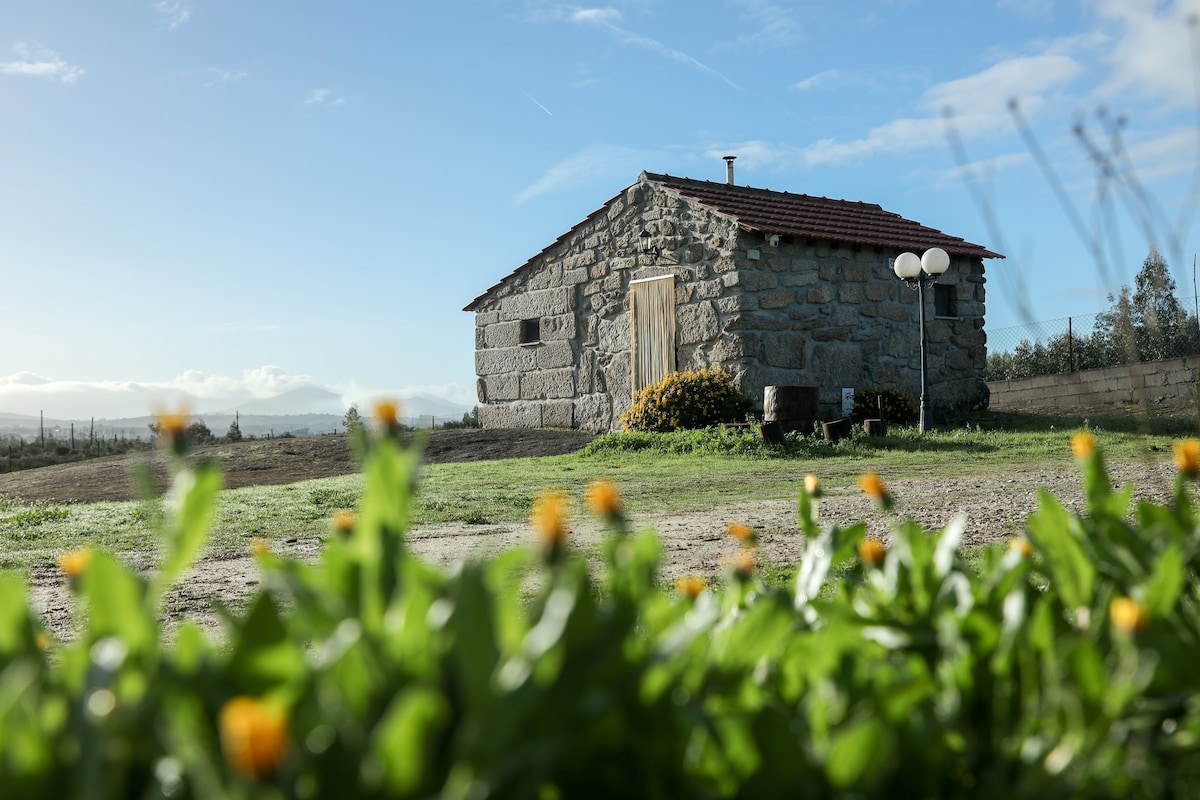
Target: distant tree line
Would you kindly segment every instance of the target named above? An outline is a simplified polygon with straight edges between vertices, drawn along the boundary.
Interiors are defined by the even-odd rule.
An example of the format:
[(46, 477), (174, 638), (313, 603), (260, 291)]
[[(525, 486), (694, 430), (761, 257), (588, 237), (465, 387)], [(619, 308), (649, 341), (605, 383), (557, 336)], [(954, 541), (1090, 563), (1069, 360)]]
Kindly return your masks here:
[(1007, 380), (1173, 358), (1200, 353), (1200, 333), (1195, 315), (1189, 313), (1176, 296), (1176, 286), (1165, 260), (1156, 249), (1151, 249), (1135, 279), (1134, 287), (1123, 286), (1118, 296), (1109, 295), (1110, 309), (1097, 315), (1091, 331), (1082, 335), (1071, 330), (1049, 338), (1045, 343), (1022, 340), (1013, 350), (989, 353), (986, 374), (987, 380)]
[(118, 455), (152, 449), (154, 445), (152, 441), (113, 436), (67, 437), (60, 433), (45, 432), (27, 441), (24, 436), (8, 435), (0, 438), (0, 472), (11, 472), (63, 463), (82, 461), (105, 456)]
[[(440, 429), (452, 429), (475, 428), (481, 427), (479, 420), (478, 407), (474, 407), (471, 411), (464, 413), (460, 421), (452, 419), (437, 423), (434, 427)], [(364, 423), (362, 416), (356, 404), (352, 404), (343, 418), (343, 428), (348, 433), (352, 433), (360, 429)], [(400, 424), (401, 431), (414, 431), (416, 426)]]

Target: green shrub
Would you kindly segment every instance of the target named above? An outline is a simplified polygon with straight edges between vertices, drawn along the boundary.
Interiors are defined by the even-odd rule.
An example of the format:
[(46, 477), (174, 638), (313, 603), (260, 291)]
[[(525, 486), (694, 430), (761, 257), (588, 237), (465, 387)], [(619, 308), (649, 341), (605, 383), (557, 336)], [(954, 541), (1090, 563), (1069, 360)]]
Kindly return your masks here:
[(631, 408), (620, 416), (625, 431), (668, 431), (704, 428), (726, 422), (742, 421), (750, 407), (749, 399), (740, 394), (734, 386), (732, 376), (720, 367), (670, 373), (660, 381), (645, 387), (636, 393)]
[[(74, 551), (60, 563), (81, 610), (74, 639), (53, 641), (32, 609), (23, 576), (0, 573), (0, 781), (6, 797), (797, 797), (892, 798), (1194, 797), (1200, 795), (1200, 707), (1195, 690), (1195, 665), (1200, 658), (1200, 532), (1192, 497), (1200, 464), (1200, 441), (1179, 442), (1171, 502), (1131, 504), (1131, 490), (1114, 491), (1091, 433), (1074, 436), (1072, 447), (1082, 468), (1086, 512), (1076, 515), (1044, 491), (1023, 539), (991, 549), (970, 566), (959, 555), (965, 520), (932, 533), (898, 517), (886, 546), (861, 524), (824, 523), (818, 514), (821, 485), (807, 478), (798, 498), (798, 570), (790, 587), (771, 586), (757, 571), (754, 531), (730, 525), (732, 557), (722, 590), (685, 578), (670, 595), (658, 583), (659, 544), (653, 533), (630, 530), (613, 487), (589, 487), (588, 500), (609, 531), (594, 570), (572, 546), (567, 497), (552, 492), (532, 505), (538, 545), (444, 570), (416, 559), (405, 541), (419, 454), (398, 445), (398, 424), (364, 437), (365, 488), (357, 517), (340, 513), (318, 558), (309, 563), (255, 548), (265, 578), (244, 612), (225, 612), (225, 628), (215, 637), (189, 622), (165, 638), (160, 621), (164, 591), (183, 576), (204, 545), (222, 480), (212, 465), (189, 466), (177, 449), (174, 485), (160, 521), (164, 560), (150, 576), (100, 552)], [(891, 491), (872, 473), (860, 482), (865, 493), (890, 509)]]
[(890, 423), (907, 424), (917, 421), (919, 414), (918, 401), (912, 393), (894, 388), (872, 387), (855, 392), (852, 415), (856, 420), (879, 418), (879, 399), (883, 400), (883, 419)]

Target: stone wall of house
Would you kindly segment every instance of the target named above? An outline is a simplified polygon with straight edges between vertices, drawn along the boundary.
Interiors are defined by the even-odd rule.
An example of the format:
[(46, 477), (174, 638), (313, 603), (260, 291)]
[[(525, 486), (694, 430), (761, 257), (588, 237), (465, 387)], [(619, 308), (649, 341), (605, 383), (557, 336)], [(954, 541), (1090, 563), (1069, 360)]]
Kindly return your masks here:
[[(920, 383), (916, 293), (894, 278), (887, 261), (896, 253), (781, 238), (778, 242), (739, 230), (732, 220), (646, 180), (633, 185), (558, 241), (476, 307), (476, 369), (481, 423), (486, 427), (573, 427), (601, 431), (615, 429), (631, 402), (630, 327), (627, 297), (630, 279), (675, 274), (677, 311), (676, 357), (679, 370), (722, 365), (733, 372), (740, 388), (761, 405), (764, 385), (797, 384), (820, 386), (823, 417), (838, 416), (842, 388), (892, 384), (916, 392)], [(984, 284), (982, 263), (955, 259), (943, 281), (955, 287), (958, 317), (933, 320), (932, 292), (927, 292), (931, 394), (938, 405), (972, 403), (979, 397), (986, 354), (983, 328)], [(540, 342), (521, 345), (521, 320), (540, 319)], [(640, 234), (647, 229), (663, 252), (658, 258), (638, 254)]]

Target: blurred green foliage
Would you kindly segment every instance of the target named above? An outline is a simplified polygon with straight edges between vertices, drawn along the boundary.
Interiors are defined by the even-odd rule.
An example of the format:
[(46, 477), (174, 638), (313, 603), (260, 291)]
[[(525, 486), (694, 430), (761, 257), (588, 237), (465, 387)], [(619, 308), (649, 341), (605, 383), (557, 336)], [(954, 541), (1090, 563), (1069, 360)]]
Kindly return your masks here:
[(1192, 495), (1200, 444), (1186, 443), (1171, 503), (1131, 505), (1130, 489), (1113, 490), (1094, 436), (1076, 441), (1088, 506), (1076, 514), (1044, 492), (1023, 540), (996, 547), (968, 566), (961, 559), (962, 519), (935, 533), (897, 518), (884, 555), (869, 565), (856, 557), (867, 526), (823, 525), (816, 480), (798, 498), (800, 569), (783, 587), (753, 571), (753, 551), (745, 548), (721, 586), (675, 596), (660, 589), (656, 536), (629, 530), (619, 509), (605, 512), (609, 535), (598, 571), (570, 550), (550, 560), (531, 547), (445, 570), (420, 562), (405, 547), (419, 456), (387, 430), (361, 434), (365, 488), (355, 516), (340, 515), (318, 560), (308, 564), (256, 548), (265, 579), (244, 613), (228, 613), (217, 637), (187, 622), (168, 640), (159, 623), (164, 593), (182, 577), (205, 543), (222, 480), (216, 469), (179, 460), (158, 526), (164, 555), (158, 573), (144, 578), (105, 552), (74, 551), (61, 561), (80, 608), (76, 637), (55, 642), (33, 611), (22, 576), (0, 574), (0, 783), (6, 797), (936, 797), (941, 798), (1192, 797), (1200, 790), (1200, 708), (1193, 668), (1200, 657), (1200, 538)]

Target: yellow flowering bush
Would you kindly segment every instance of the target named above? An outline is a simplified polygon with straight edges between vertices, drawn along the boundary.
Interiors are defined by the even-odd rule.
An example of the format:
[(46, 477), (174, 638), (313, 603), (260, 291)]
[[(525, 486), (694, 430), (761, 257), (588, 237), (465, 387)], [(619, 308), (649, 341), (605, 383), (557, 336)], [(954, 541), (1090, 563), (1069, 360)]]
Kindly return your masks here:
[(730, 373), (720, 367), (671, 373), (657, 383), (649, 385), (636, 393), (631, 408), (620, 417), (625, 431), (667, 431), (704, 428), (726, 422), (742, 421), (750, 407), (750, 400), (737, 391)]

